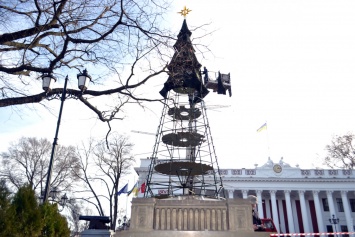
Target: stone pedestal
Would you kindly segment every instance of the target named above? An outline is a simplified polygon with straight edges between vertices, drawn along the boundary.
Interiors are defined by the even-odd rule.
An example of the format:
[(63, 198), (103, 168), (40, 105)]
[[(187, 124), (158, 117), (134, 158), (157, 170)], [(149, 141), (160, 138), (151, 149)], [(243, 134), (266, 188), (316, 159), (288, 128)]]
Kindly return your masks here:
[(111, 237), (115, 234), (114, 233), (113, 231), (109, 230), (109, 228), (106, 224), (110, 222), (110, 218), (107, 216), (79, 216), (79, 220), (82, 220), (89, 221), (89, 229), (83, 231), (80, 235), (82, 237)]
[(243, 199), (229, 199), (225, 200), (207, 199), (191, 196), (164, 199), (146, 198), (136, 198), (132, 200), (132, 206), (130, 230), (117, 232), (115, 236), (144, 237), (148, 237), (152, 236), (157, 237), (181, 237), (192, 236), (197, 237), (201, 236), (206, 237), (234, 237), (269, 236), (270, 233), (264, 232), (254, 232), (252, 222), (252, 212), (250, 202)]
[(110, 237), (114, 236), (114, 232), (110, 230), (91, 229), (88, 229), (81, 232), (80, 237)]

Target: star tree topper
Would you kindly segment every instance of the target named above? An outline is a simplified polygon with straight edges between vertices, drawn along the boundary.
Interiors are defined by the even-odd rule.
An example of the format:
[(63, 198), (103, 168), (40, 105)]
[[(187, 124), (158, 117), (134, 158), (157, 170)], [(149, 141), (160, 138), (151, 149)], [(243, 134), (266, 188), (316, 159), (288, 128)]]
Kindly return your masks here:
[(179, 13), (183, 16), (184, 16), (185, 19), (186, 17), (186, 16), (191, 10), (185, 7), (187, 6), (184, 6), (184, 8), (184, 9), (177, 13)]

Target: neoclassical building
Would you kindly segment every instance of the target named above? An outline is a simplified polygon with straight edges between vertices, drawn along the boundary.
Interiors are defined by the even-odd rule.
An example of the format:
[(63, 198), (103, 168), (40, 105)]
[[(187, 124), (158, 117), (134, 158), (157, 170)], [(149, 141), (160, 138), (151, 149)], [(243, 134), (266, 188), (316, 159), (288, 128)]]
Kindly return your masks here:
[[(269, 158), (267, 162), (263, 165), (248, 169), (220, 169), (223, 180), (223, 185), (226, 192), (226, 198), (247, 198), (248, 195), (254, 195), (258, 197), (258, 210), (260, 218), (272, 218), (280, 233), (307, 233), (330, 232), (336, 231), (341, 232), (353, 232), (355, 228), (354, 226), (355, 212), (355, 171), (351, 170), (315, 169), (303, 169), (300, 167), (292, 167), (281, 159), (280, 161), (274, 162)], [(145, 182), (146, 176), (148, 172), (148, 167), (151, 163), (151, 159), (141, 159), (140, 167), (136, 167), (135, 169), (139, 175), (139, 185)], [(331, 224), (329, 219), (339, 219), (338, 224)], [(167, 190), (161, 189), (157, 194), (166, 194)], [(138, 197), (143, 195), (141, 192)]]

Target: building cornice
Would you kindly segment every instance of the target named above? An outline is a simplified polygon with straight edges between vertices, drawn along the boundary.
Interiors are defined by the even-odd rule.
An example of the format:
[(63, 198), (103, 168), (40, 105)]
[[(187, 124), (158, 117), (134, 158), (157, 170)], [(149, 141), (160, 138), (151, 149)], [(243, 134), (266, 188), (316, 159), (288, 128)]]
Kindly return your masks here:
[(318, 182), (327, 183), (331, 182), (334, 183), (339, 182), (343, 183), (345, 182), (354, 183), (355, 179), (353, 178), (270, 178), (250, 177), (247, 178), (243, 177), (222, 177), (223, 181), (230, 182), (280, 182), (278, 183), (285, 182), (308, 182), (306, 183), (313, 182)]

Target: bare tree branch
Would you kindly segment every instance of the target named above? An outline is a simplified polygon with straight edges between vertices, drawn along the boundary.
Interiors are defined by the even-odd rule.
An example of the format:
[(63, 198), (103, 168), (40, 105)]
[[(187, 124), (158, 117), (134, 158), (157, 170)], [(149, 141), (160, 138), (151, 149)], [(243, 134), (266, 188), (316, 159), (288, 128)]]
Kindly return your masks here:
[(355, 152), (353, 143), (355, 139), (355, 135), (351, 133), (341, 136), (335, 136), (331, 142), (331, 144), (326, 146), (325, 150), (329, 153), (327, 155), (324, 159), (324, 164), (331, 168), (354, 169), (355, 165)]
[[(50, 154), (52, 145), (48, 140), (28, 137), (23, 137), (17, 142), (11, 143), (8, 151), (0, 154), (2, 165), (0, 169), (0, 174), (4, 175), (14, 187), (19, 188), (26, 184), (30, 184), (33, 189), (37, 191), (39, 195), (44, 188), (45, 178), (47, 175)], [(61, 190), (71, 190), (76, 180), (76, 179), (71, 176), (79, 169), (78, 158), (75, 156), (74, 147), (70, 147), (58, 146), (56, 155), (57, 157), (56, 162), (54, 162), (53, 171), (53, 178), (50, 186), (59, 188)]]
[[(104, 214), (102, 208), (107, 201), (110, 208), (111, 228), (114, 231), (118, 215), (118, 198), (117, 194), (119, 190), (120, 180), (130, 173), (130, 168), (134, 161), (134, 157), (130, 154), (133, 147), (133, 144), (129, 141), (127, 137), (115, 134), (108, 140), (108, 147), (106, 147), (106, 139), (95, 142), (95, 146), (91, 139), (89, 147), (84, 146), (81, 150), (82, 163), (81, 170), (82, 175), (79, 175), (87, 188), (94, 197), (95, 201), (95, 204), (98, 208), (100, 216)], [(105, 191), (97, 188), (103, 186), (105, 187)], [(90, 172), (91, 168), (95, 173)]]

